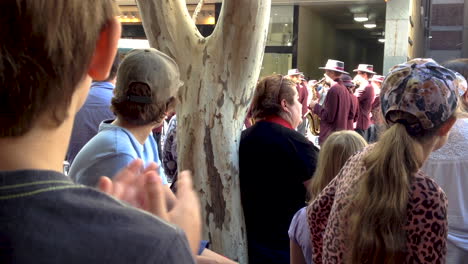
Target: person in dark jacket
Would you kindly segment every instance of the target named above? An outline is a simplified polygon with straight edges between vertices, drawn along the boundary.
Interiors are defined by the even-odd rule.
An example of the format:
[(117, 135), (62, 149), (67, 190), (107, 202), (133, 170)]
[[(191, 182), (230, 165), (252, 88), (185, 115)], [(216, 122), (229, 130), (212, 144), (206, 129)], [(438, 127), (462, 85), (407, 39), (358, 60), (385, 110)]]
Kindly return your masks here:
[(359, 104), (358, 100), (354, 94), (354, 91), (356, 87), (352, 79), (349, 75), (345, 74), (344, 73), (341, 77), (344, 86), (348, 89), (350, 96), (352, 100), (352, 110), (350, 113), (348, 120), (348, 130), (354, 130), (354, 124), (357, 120), (359, 109)]
[(357, 69), (353, 71), (357, 73), (353, 81), (359, 86), (355, 91), (355, 95), (358, 99), (359, 103), (359, 113), (357, 118), (355, 131), (359, 133), (362, 136), (368, 141), (369, 139), (368, 130), (371, 124), (371, 112), (375, 94), (373, 86), (371, 84), (371, 79), (375, 73), (373, 70), (373, 65), (365, 64), (360, 64)]
[(280, 75), (272, 75), (261, 80), (257, 86), (252, 104), (252, 116), (258, 120), (252, 127), (243, 131), (240, 143), (239, 157), (240, 167), (240, 180), (241, 200), (245, 216), (248, 243), (249, 263), (261, 264), (266, 263), (272, 264), (289, 263), (289, 244), (288, 229), (294, 213), (305, 205), (306, 195), (306, 189), (304, 185), (311, 177), (315, 170), (318, 150), (309, 140), (294, 129), (302, 122), (301, 111), (302, 107), (299, 101), (295, 83)]

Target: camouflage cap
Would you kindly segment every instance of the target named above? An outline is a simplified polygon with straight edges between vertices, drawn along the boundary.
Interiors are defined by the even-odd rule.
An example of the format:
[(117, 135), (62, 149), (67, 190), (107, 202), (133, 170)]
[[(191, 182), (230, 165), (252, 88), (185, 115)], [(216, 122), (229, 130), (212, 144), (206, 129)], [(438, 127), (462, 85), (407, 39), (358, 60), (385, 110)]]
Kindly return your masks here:
[[(459, 87), (460, 85), (455, 72), (441, 66), (431, 59), (414, 59), (404, 63), (393, 67), (383, 83), (381, 91), (381, 102), (382, 112), (387, 122), (391, 124), (396, 123), (401, 123), (408, 125), (407, 128), (414, 131), (427, 130), (433, 128), (438, 127), (450, 118), (456, 110), (458, 102)], [(411, 114), (418, 121), (412, 123), (410, 119)]]

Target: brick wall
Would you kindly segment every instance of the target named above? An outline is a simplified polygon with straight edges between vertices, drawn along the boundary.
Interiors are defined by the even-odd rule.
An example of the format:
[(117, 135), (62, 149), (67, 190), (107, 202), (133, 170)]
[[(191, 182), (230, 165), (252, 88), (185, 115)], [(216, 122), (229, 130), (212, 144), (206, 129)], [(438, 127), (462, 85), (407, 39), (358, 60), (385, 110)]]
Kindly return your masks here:
[(430, 36), (432, 37), (430, 40), (429, 55), (440, 62), (460, 57), (462, 53), (463, 43), (463, 35), (464, 13), (465, 3), (442, 3), (438, 0), (437, 4), (432, 4), (431, 11)]
[(434, 26), (459, 26), (463, 25), (463, 12), (464, 4), (433, 4), (432, 9), (431, 24)]

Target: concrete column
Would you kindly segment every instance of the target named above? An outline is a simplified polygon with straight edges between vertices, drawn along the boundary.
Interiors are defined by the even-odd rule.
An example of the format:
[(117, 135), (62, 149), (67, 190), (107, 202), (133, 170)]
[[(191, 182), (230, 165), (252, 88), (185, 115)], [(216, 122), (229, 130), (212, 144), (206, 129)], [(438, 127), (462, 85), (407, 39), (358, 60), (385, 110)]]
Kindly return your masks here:
[(409, 47), (408, 38), (410, 35), (410, 26), (411, 28), (409, 17), (410, 17), (411, 7), (413, 0), (391, 0), (387, 2), (386, 15), (385, 41), (384, 62), (383, 73), (387, 74), (390, 68), (395, 65), (407, 61), (409, 53)]

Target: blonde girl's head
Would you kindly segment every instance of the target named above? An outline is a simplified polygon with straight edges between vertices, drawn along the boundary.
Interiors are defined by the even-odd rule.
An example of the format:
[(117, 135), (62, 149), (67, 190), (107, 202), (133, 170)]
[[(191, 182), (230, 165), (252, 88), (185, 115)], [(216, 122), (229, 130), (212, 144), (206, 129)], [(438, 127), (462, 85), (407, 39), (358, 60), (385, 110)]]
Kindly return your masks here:
[(348, 159), (350, 157), (364, 148), (367, 144), (364, 138), (355, 132), (346, 130), (347, 131), (341, 131), (335, 132), (328, 137), (324, 143), (320, 151), (317, 168), (308, 187), (309, 189), (310, 200), (313, 200), (339, 172)]

